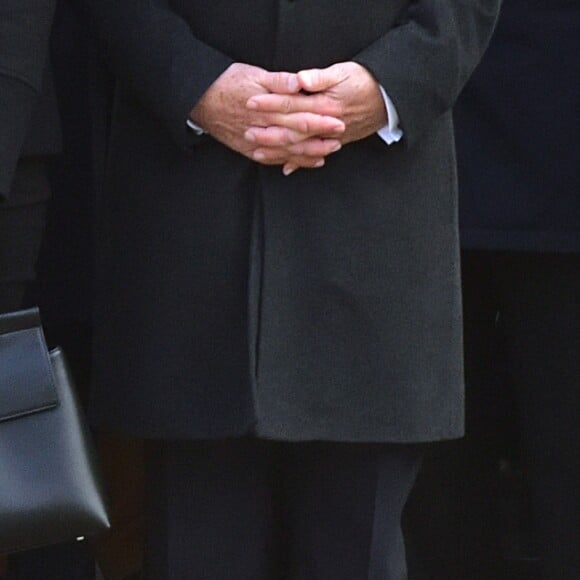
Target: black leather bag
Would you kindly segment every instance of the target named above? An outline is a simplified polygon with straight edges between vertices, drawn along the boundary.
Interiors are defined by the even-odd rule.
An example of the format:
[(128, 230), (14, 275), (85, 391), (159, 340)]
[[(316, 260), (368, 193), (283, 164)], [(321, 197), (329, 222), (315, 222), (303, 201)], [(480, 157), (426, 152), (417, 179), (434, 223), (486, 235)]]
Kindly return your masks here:
[(37, 309), (0, 315), (0, 553), (8, 553), (92, 535), (109, 527), (102, 485), (99, 477), (93, 448), (62, 352), (58, 349), (48, 352)]

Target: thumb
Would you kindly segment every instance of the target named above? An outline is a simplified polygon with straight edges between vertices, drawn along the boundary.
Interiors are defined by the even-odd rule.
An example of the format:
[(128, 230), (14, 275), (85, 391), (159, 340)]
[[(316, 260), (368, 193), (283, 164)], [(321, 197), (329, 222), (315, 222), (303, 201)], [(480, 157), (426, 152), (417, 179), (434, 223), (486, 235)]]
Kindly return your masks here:
[(340, 77), (338, 68), (333, 66), (323, 69), (314, 69), (304, 70), (297, 73), (298, 81), (302, 89), (309, 92), (321, 92), (327, 90), (340, 82)]
[(271, 93), (284, 94), (291, 94), (298, 93), (301, 89), (296, 74), (287, 72), (267, 72), (261, 81), (261, 85)]

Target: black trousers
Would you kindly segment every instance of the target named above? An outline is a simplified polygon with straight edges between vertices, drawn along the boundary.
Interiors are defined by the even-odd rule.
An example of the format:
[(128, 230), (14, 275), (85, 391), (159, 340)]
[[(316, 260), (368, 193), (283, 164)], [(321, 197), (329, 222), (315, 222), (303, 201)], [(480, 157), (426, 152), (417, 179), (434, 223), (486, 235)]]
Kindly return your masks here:
[(150, 442), (147, 453), (148, 501), (148, 531), (145, 579), (151, 580), (403, 580), (407, 577), (404, 545), (400, 525), (401, 513), (419, 467), (422, 452), (418, 446), (332, 443), (282, 443), (247, 438), (210, 442)]
[[(464, 440), (440, 445), (427, 453), (423, 469), (409, 503), (407, 528), (413, 554), (422, 566), (412, 578), (435, 580), (498, 580), (502, 578), (541, 578), (547, 580), (578, 580), (580, 576), (580, 254), (560, 254), (477, 252), (463, 252), (463, 278), (465, 353), (467, 392), (467, 435)], [(529, 484), (532, 522), (525, 521), (525, 514), (509, 513), (526, 494), (512, 487), (507, 474), (502, 472), (502, 459), (514, 460), (514, 449), (516, 462), (522, 465)], [(497, 565), (515, 549), (540, 557), (540, 562), (531, 563), (527, 576), (503, 575), (507, 565)], [(517, 546), (518, 539), (510, 534), (518, 533), (525, 535), (530, 527), (535, 535), (537, 545)], [(504, 494), (516, 492), (520, 497), (510, 498)]]

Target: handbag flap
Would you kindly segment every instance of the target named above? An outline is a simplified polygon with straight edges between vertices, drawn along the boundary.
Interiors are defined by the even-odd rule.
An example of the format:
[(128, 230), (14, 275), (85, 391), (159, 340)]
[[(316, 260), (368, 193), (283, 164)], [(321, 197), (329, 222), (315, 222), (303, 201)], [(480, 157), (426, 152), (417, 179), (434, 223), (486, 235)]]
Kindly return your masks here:
[(37, 309), (0, 316), (0, 422), (56, 407), (59, 402), (52, 368)]

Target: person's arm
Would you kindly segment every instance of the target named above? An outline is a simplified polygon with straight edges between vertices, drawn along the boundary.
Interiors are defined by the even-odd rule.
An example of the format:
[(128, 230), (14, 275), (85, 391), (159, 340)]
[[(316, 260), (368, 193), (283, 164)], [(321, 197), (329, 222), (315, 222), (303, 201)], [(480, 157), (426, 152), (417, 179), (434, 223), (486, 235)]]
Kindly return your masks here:
[[(248, 100), (248, 107), (261, 112), (285, 111), (290, 112), (305, 111), (334, 116), (345, 122), (346, 128), (340, 139), (343, 144), (362, 139), (382, 129), (387, 121), (386, 105), (381, 92), (381, 86), (387, 92), (398, 114), (404, 143), (409, 145), (416, 141), (429, 125), (433, 121), (451, 108), (464, 84), (482, 56), (493, 30), (499, 10), (500, 0), (416, 0), (410, 4), (395, 26), (348, 62), (337, 63), (325, 69), (314, 69), (298, 72), (301, 87), (309, 94), (285, 95), (259, 95)], [(251, 131), (254, 142), (268, 146), (269, 128), (252, 127)]]
[(117, 81), (133, 92), (152, 114), (162, 122), (177, 143), (184, 147), (189, 147), (191, 136), (185, 125), (191, 110), (208, 88), (233, 62), (231, 58), (197, 39), (186, 22), (171, 9), (168, 0), (87, 0), (106, 59), (115, 74)]
[(56, 0), (1, 0), (0, 5), (0, 201), (8, 197), (23, 143), (28, 132), (31, 116), (42, 88), (42, 80), (48, 52), (49, 38)]
[(397, 109), (404, 137), (403, 141), (411, 144), (417, 140), (430, 123), (452, 107), (461, 90), (483, 55), (493, 31), (499, 12), (501, 0), (415, 0), (401, 17), (398, 25), (352, 59), (370, 71), (379, 84), (385, 88)]
[[(176, 141), (185, 147), (202, 138), (187, 126), (187, 119), (230, 148), (257, 161), (272, 164), (283, 164), (291, 157), (301, 166), (314, 166), (334, 147), (341, 146), (337, 140), (308, 139), (309, 135), (328, 134), (332, 137), (344, 129), (342, 121), (305, 112), (293, 115), (252, 113), (244, 105), (252, 95), (271, 92), (297, 92), (299, 88), (293, 74), (281, 72), (269, 72), (251, 65), (234, 62), (231, 58), (196, 38), (186, 21), (171, 9), (168, 0), (89, 0), (97, 31), (118, 81), (128, 87), (170, 131)], [(298, 140), (305, 150), (296, 155), (285, 145), (273, 151), (273, 157), (264, 160), (253, 156), (255, 145), (244, 139), (244, 132), (254, 123), (276, 126), (292, 145)]]

